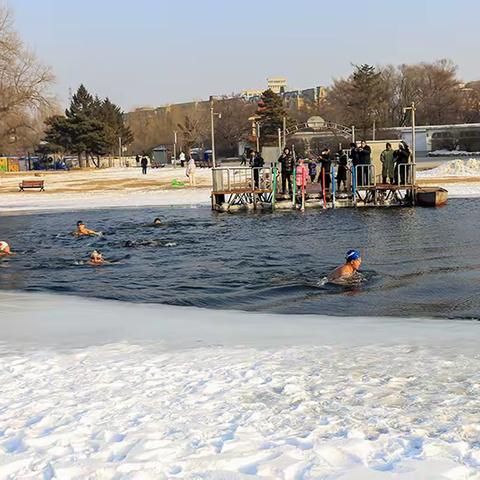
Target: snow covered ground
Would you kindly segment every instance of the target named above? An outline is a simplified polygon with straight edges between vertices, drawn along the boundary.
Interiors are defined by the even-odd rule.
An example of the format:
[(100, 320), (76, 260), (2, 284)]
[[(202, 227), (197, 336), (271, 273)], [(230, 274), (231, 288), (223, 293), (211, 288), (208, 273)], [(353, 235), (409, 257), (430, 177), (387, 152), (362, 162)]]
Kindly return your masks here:
[(480, 160), (471, 158), (467, 160), (458, 159), (447, 162), (433, 169), (421, 171), (417, 173), (417, 178), (433, 178), (456, 177), (480, 177)]
[(462, 156), (480, 156), (480, 152), (474, 152), (476, 151), (471, 152), (459, 150), (449, 150), (443, 149), (441, 150), (437, 150), (429, 152), (428, 155), (434, 157), (445, 156), (443, 157)]
[(479, 356), (480, 324), (470, 321), (302, 316), (288, 316), (203, 310), (155, 305), (139, 305), (28, 293), (0, 292), (0, 385), (0, 478), (12, 479), (315, 479), (480, 479), (480, 385)]

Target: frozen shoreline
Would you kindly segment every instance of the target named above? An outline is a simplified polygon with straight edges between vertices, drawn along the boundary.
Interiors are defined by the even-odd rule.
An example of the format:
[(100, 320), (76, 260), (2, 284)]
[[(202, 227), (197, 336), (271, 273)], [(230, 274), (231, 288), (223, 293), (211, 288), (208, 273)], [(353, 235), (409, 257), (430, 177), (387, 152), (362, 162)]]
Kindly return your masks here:
[(3, 386), (0, 401), (0, 478), (82, 479), (86, 478), (211, 479), (384, 479), (477, 479), (480, 467), (478, 410), (480, 323), (471, 321), (273, 315), (84, 299), (38, 293), (0, 292), (0, 380)]
[[(47, 192), (28, 191), (18, 193), (18, 182), (23, 178), (31, 178), (25, 174), (20, 175), (8, 174), (0, 177), (0, 214), (42, 211), (95, 209), (103, 208), (173, 206), (177, 205), (190, 206), (200, 205), (205, 206), (210, 205), (211, 181), (211, 172), (206, 169), (198, 169), (198, 187), (194, 188), (187, 186), (175, 188), (170, 184), (175, 179), (185, 180), (183, 169), (166, 169), (150, 170), (148, 175), (142, 175), (139, 169), (129, 169), (108, 169), (102, 170), (41, 173), (47, 185)], [(448, 190), (450, 198), (480, 197), (480, 161), (474, 159), (466, 160), (456, 159), (430, 170), (420, 171), (416, 174), (420, 184), (435, 184)]]

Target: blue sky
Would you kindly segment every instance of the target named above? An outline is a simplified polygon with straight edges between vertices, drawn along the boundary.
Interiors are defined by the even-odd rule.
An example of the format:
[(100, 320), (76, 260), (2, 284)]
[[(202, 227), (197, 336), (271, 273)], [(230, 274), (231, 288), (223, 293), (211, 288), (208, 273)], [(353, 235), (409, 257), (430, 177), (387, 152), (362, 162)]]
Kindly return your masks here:
[(9, 4), (15, 12), (17, 28), (25, 41), (45, 63), (51, 65), (57, 77), (55, 92), (61, 101), (66, 102), (69, 87), (75, 90), (82, 81), (92, 92), (107, 96), (127, 110), (138, 105), (154, 105), (205, 98), (212, 94), (238, 92), (247, 88), (264, 88), (267, 76), (286, 76), (290, 87), (297, 88), (330, 84), (332, 79), (350, 73), (352, 63), (395, 64), (450, 58), (458, 64), (460, 75), (467, 80), (480, 79), (480, 70), (478, 66), (480, 2), (476, 0), (418, 0), (388, 1), (372, 0), (352, 1), (295, 0), (290, 2), (267, 0), (197, 0), (9, 0)]

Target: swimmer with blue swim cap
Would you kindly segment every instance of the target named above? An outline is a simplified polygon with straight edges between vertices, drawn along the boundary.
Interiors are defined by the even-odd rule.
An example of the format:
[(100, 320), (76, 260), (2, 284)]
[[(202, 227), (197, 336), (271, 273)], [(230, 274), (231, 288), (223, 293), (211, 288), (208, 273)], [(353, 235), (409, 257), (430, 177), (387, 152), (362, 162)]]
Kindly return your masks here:
[(331, 282), (348, 279), (354, 275), (360, 267), (362, 262), (361, 255), (358, 250), (348, 250), (345, 256), (346, 262), (342, 265), (338, 267), (332, 272), (328, 276), (328, 280)]

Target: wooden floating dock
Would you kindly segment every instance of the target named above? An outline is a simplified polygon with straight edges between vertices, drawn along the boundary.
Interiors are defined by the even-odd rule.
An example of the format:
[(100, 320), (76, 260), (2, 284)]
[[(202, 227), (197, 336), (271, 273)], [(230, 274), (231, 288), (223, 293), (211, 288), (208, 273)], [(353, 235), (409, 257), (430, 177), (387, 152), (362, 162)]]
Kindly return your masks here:
[[(336, 172), (334, 166), (330, 173), (332, 180), (330, 189), (324, 189), (321, 183), (308, 183), (304, 191), (305, 200), (303, 204), (306, 209), (314, 208), (405, 207), (419, 204), (425, 206), (436, 206), (446, 203), (448, 192), (437, 187), (430, 187), (427, 195), (424, 189), (416, 184), (416, 165), (412, 163), (398, 165), (397, 183), (391, 184), (380, 183), (375, 174), (375, 165), (360, 165), (348, 172), (345, 190), (336, 192)], [(295, 176), (292, 174), (292, 194), (284, 194), (278, 190), (281, 177), (275, 164), (270, 167), (253, 168), (247, 167), (220, 167), (212, 169), (213, 185), (211, 197), (212, 209), (221, 212), (232, 212), (254, 210), (284, 210), (300, 208), (302, 204), (302, 192), (296, 191)], [(362, 178), (361, 182), (357, 182), (357, 178)]]

